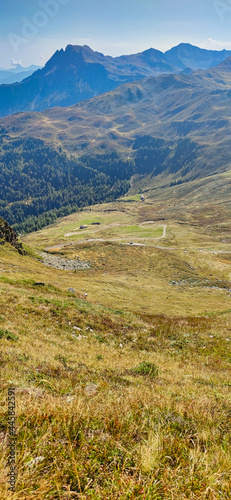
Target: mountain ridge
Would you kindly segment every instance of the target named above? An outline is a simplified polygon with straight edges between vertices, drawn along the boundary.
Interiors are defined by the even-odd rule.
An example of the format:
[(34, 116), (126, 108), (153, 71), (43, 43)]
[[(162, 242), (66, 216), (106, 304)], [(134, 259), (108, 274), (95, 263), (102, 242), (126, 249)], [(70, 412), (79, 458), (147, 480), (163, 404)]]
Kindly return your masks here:
[(231, 56), (231, 51), (211, 51), (193, 46), (189, 44), (182, 44), (164, 53), (152, 48), (140, 53), (116, 57), (106, 56), (99, 52), (94, 51), (86, 45), (82, 46), (67, 45), (66, 49), (57, 50), (47, 62), (43, 68), (36, 71), (21, 82), (10, 85), (0, 85), (0, 117), (26, 111), (39, 111), (58, 106), (67, 107), (112, 90), (124, 83), (128, 83), (163, 74), (176, 74), (186, 70), (190, 72), (188, 68), (197, 69), (207, 69), (213, 64), (222, 63), (227, 57)]

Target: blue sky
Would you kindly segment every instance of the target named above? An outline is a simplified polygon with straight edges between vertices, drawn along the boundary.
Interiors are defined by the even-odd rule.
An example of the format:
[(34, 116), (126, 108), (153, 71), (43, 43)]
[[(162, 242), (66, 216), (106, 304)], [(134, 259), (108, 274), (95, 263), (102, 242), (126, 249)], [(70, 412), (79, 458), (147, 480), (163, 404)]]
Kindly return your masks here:
[(94, 49), (113, 56), (138, 52), (152, 47), (164, 51), (181, 42), (187, 42), (205, 48), (222, 50), (224, 48), (231, 49), (231, 0), (81, 0), (1, 0), (0, 9), (0, 67), (10, 67), (11, 62), (21, 61), (24, 66), (35, 64), (43, 65), (57, 49), (64, 48), (68, 43), (81, 45), (86, 44)]

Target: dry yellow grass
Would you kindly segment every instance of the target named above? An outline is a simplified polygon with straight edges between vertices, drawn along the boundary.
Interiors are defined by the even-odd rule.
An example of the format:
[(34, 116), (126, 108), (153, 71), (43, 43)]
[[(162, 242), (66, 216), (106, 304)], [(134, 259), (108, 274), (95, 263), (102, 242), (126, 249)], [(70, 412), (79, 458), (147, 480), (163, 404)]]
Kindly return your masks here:
[[(221, 228), (182, 225), (170, 219), (165, 221), (167, 228), (166, 240), (161, 240), (157, 246), (167, 246), (166, 250), (154, 248), (152, 240), (148, 247), (129, 246), (99, 242), (67, 247), (60, 250), (64, 257), (72, 258), (76, 255), (92, 263), (92, 269), (73, 273), (47, 267), (30, 256), (21, 256), (9, 246), (0, 247), (1, 331), (9, 333), (1, 337), (1, 421), (0, 438), (2, 447), (0, 485), (0, 495), (3, 500), (84, 499), (120, 499), (227, 500), (231, 497), (230, 412), (231, 331), (229, 282), (231, 265), (227, 254), (209, 253), (210, 248), (227, 250), (228, 243), (222, 243)], [(17, 491), (11, 494), (7, 489), (7, 387), (16, 386), (17, 464)], [(76, 222), (73, 215), (53, 227), (23, 239), (35, 249), (64, 242), (63, 232)], [(135, 225), (145, 218), (134, 203), (129, 204), (126, 223)], [(27, 467), (35, 457), (44, 457), (35, 467)], [(119, 213), (114, 214), (114, 223), (118, 223)], [(46, 286), (35, 286), (33, 282), (43, 282)], [(72, 286), (77, 293), (67, 291)]]

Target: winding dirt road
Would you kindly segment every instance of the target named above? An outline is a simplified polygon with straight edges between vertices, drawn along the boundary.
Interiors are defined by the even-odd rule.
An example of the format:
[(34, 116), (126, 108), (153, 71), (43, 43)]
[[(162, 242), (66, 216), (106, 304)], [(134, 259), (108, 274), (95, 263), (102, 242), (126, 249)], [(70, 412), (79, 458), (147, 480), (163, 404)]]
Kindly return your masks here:
[[(56, 245), (51, 247), (47, 247), (45, 251), (51, 251), (56, 250), (73, 245), (85, 243), (98, 242), (103, 242), (116, 243), (122, 245), (129, 245), (147, 247), (153, 247), (153, 245), (148, 245), (143, 243), (135, 242), (131, 242), (131, 238), (116, 238), (112, 239), (94, 238), (89, 239), (78, 240), (60, 245)], [(163, 227), (163, 235), (155, 238), (146, 238), (149, 240), (154, 240), (154, 241), (162, 239), (166, 237), (167, 225), (157, 227)], [(119, 224), (113, 224), (103, 227), (93, 232), (95, 233), (111, 227), (120, 226)], [(69, 233), (65, 234), (66, 237), (76, 235), (76, 231), (75, 233)], [(147, 222), (140, 224), (140, 226), (146, 224), (151, 224), (155, 221), (147, 221)], [(137, 240), (143, 240), (143, 238), (134, 238)], [(165, 249), (165, 247), (155, 247), (155, 248)]]

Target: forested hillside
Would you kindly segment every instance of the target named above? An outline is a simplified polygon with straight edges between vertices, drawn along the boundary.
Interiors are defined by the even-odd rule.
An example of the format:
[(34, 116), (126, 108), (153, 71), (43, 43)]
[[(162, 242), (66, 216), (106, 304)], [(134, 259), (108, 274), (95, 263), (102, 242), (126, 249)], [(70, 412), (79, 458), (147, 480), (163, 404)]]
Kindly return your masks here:
[(126, 193), (129, 187), (129, 181), (134, 171), (134, 163), (119, 156), (114, 151), (97, 158), (89, 155), (81, 161), (73, 157), (68, 157), (66, 153), (45, 145), (42, 140), (29, 138), (26, 140), (14, 140), (1, 146), (0, 159), (0, 195), (1, 215), (6, 219), (17, 229), (21, 231), (31, 231), (40, 228), (54, 220), (58, 217), (66, 215), (84, 206), (112, 200)]
[(145, 176), (150, 174), (154, 176), (164, 171), (171, 173), (180, 171), (183, 176), (189, 171), (198, 155), (199, 147), (194, 143), (186, 139), (175, 141), (166, 141), (148, 136), (138, 137), (132, 142), (130, 156), (119, 153), (112, 149), (107, 152), (87, 154), (82, 155), (79, 159), (66, 153), (61, 147), (55, 148), (41, 140), (33, 138), (24, 139), (11, 139), (2, 130), (0, 152), (0, 202), (1, 216), (14, 226), (15, 230), (27, 232), (39, 229), (53, 221), (57, 218), (79, 210), (81, 207), (98, 203), (112, 201), (126, 193), (130, 187), (130, 181), (133, 175)]

